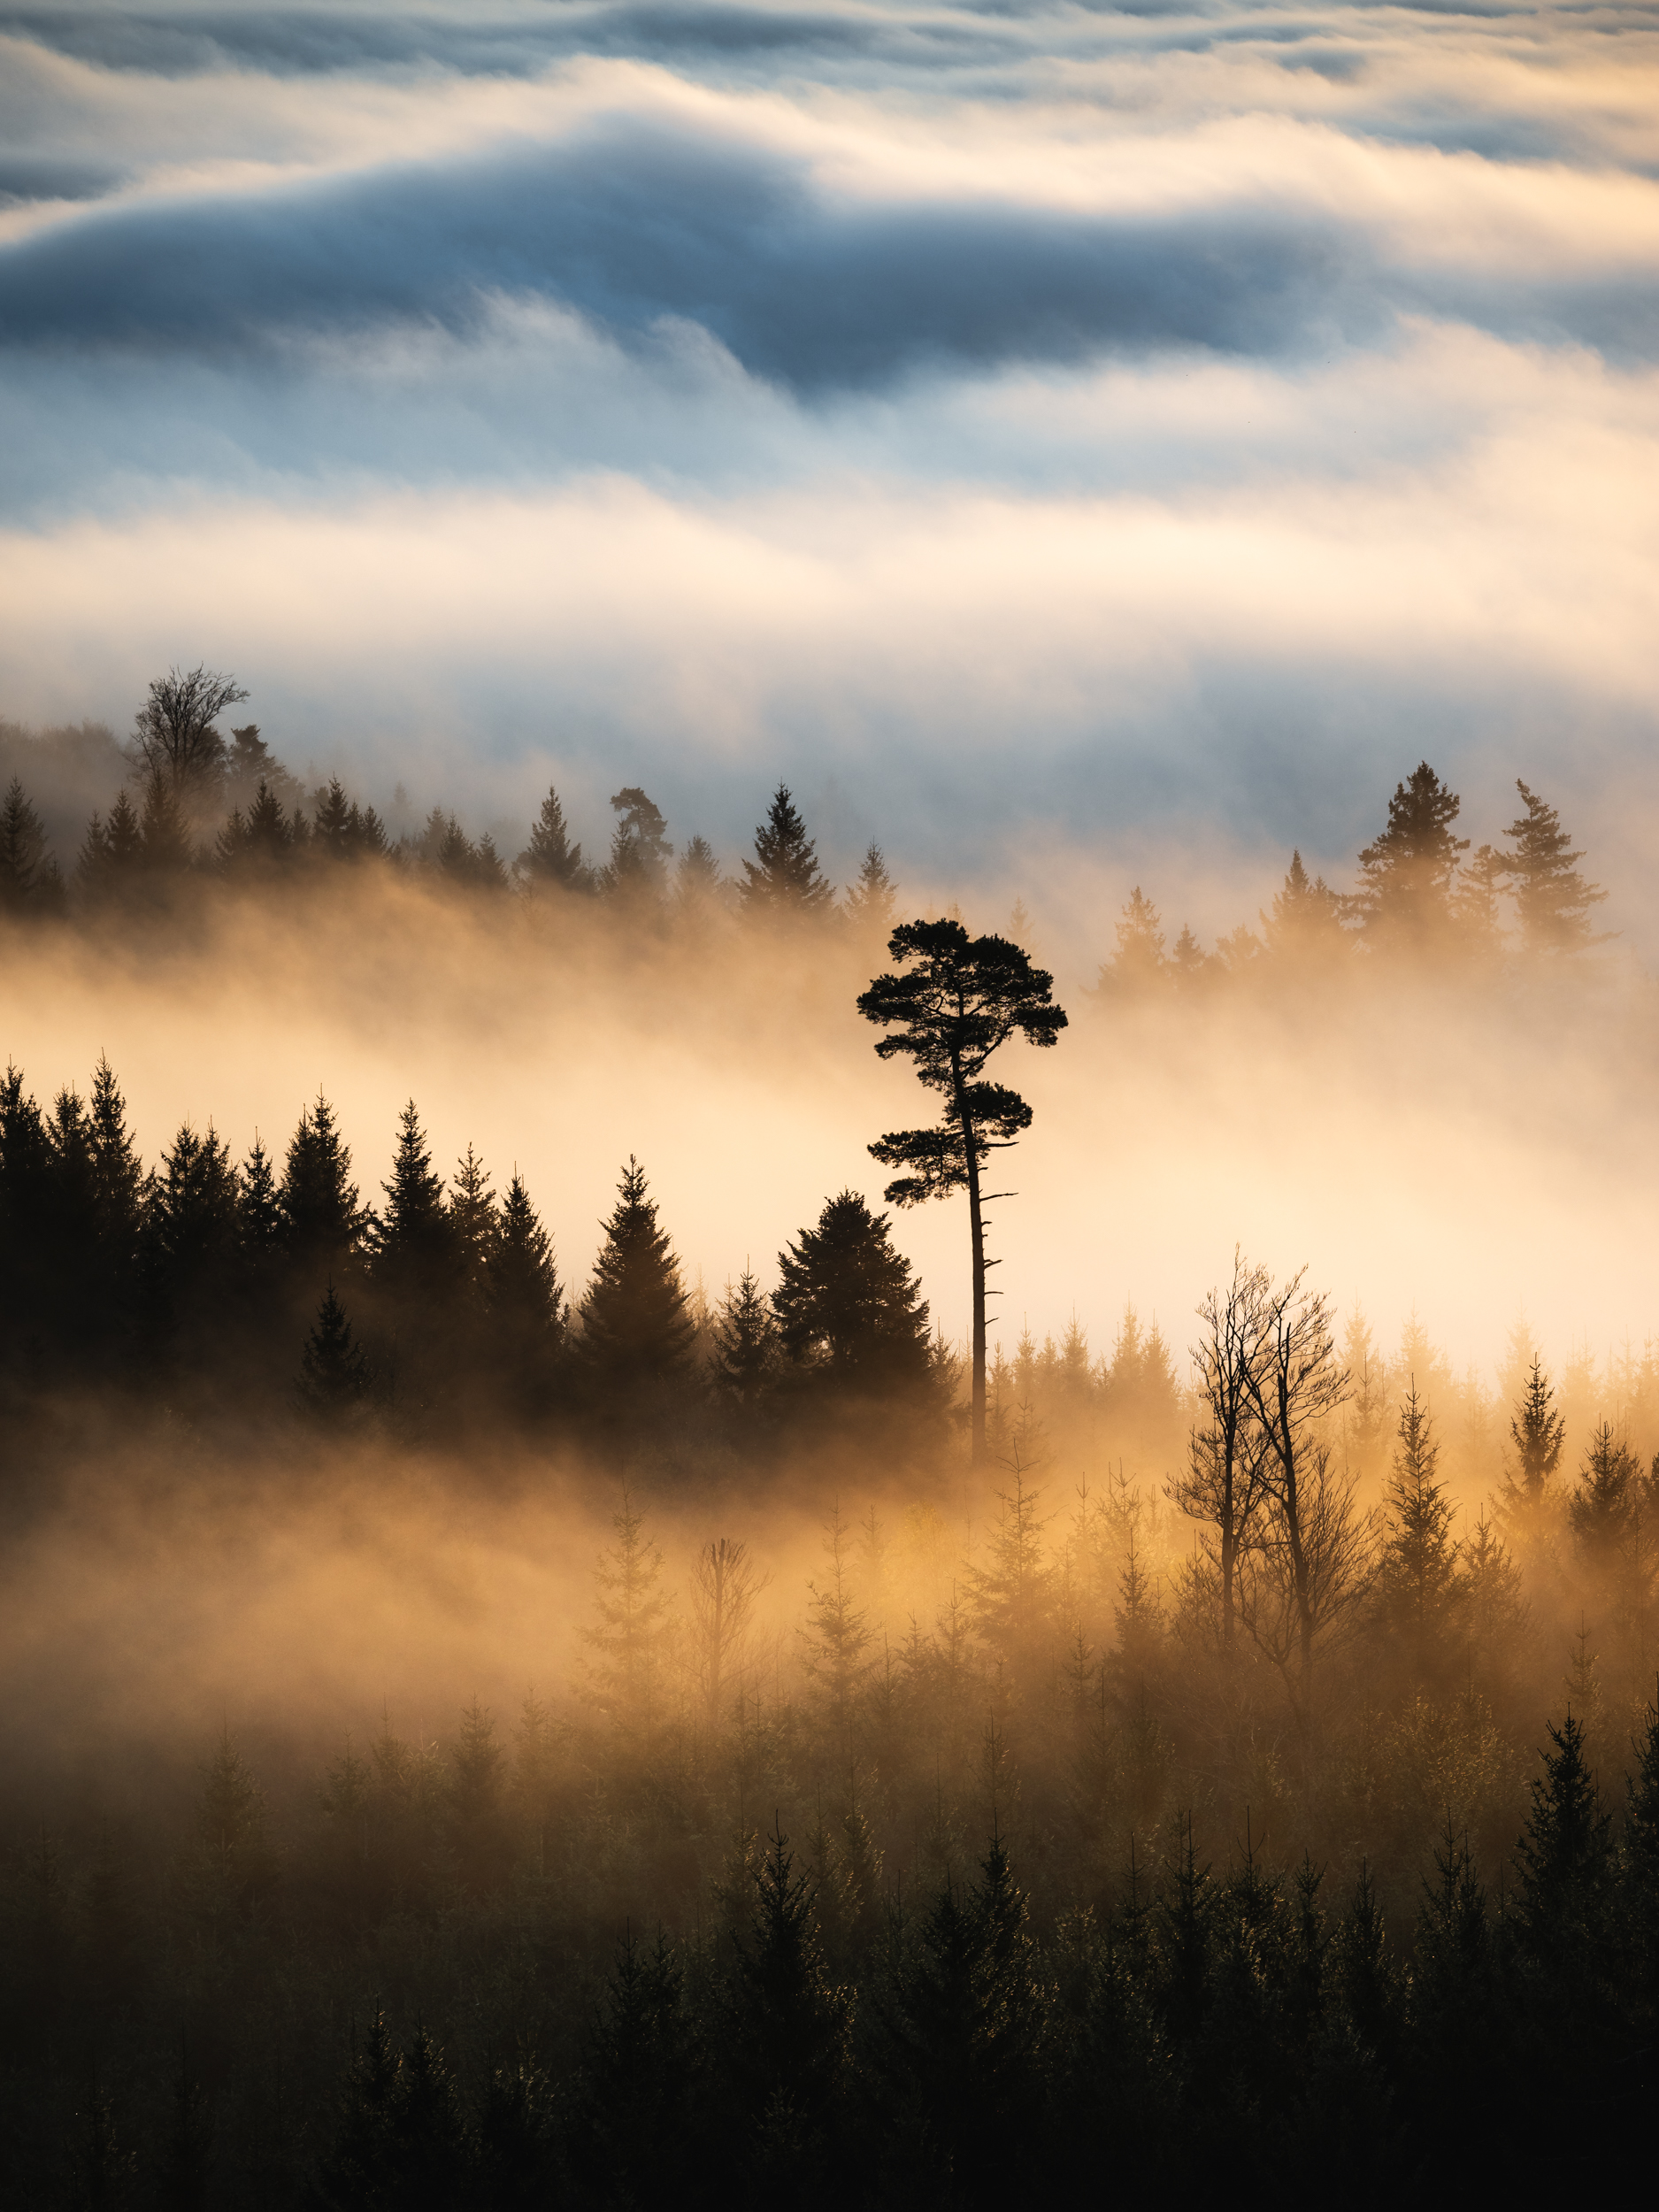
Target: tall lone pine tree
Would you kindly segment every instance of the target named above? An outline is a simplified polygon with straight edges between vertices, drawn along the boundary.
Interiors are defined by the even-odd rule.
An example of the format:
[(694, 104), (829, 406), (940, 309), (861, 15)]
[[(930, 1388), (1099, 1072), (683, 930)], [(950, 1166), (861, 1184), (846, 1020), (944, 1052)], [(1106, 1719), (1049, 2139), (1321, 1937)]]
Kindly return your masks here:
[(1018, 1031), (1034, 1046), (1052, 1047), (1068, 1018), (1052, 1002), (1052, 977), (1033, 966), (1023, 949), (994, 934), (972, 939), (959, 920), (902, 924), (889, 940), (889, 956), (909, 972), (876, 978), (856, 1002), (864, 1018), (889, 1031), (874, 1048), (882, 1059), (905, 1053), (916, 1061), (918, 1079), (947, 1102), (936, 1127), (889, 1133), (867, 1148), (881, 1164), (909, 1170), (885, 1187), (888, 1202), (905, 1207), (966, 1188), (969, 1200), (972, 1283), (972, 1450), (976, 1464), (986, 1459), (986, 1260), (981, 1171), (992, 1149), (1006, 1148), (1032, 1123), (1032, 1108), (1013, 1090), (983, 1079), (983, 1070), (994, 1052)]

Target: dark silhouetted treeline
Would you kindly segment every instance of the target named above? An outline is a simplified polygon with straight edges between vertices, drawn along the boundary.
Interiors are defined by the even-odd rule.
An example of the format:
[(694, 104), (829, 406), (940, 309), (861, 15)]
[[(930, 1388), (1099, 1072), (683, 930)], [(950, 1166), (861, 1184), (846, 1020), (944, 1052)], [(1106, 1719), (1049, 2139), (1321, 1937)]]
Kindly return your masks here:
[[(551, 788), (516, 855), (486, 833), (475, 838), (442, 806), (399, 830), (334, 778), (309, 791), (280, 764), (253, 722), (221, 735), (217, 719), (247, 695), (231, 680), (198, 668), (155, 680), (125, 748), (90, 724), (35, 741), (0, 725), (0, 750), (13, 766), (0, 814), (0, 915), (73, 920), (88, 928), (180, 927), (216, 887), (266, 902), (326, 892), (334, 868), (349, 866), (361, 882), (384, 870), (488, 907), (494, 900), (562, 913), (561, 900), (580, 900), (621, 927), (703, 926), (737, 913), (770, 925), (835, 923), (876, 942), (895, 918), (895, 888), (879, 845), (871, 845), (858, 878), (838, 899), (787, 787), (780, 786), (735, 874), (727, 874), (705, 839), (694, 833), (675, 848), (661, 810), (636, 786), (611, 798), (615, 819), (604, 854), (586, 853)], [(1096, 987), (1106, 998), (1212, 992), (1256, 981), (1351, 982), (1370, 964), (1421, 958), (1477, 976), (1568, 961), (1609, 941), (1594, 925), (1606, 893), (1579, 871), (1582, 857), (1548, 800), (1517, 780), (1518, 811), (1494, 844), (1457, 835), (1461, 801), (1424, 762), (1394, 788), (1382, 828), (1358, 856), (1355, 886), (1343, 891), (1310, 876), (1296, 852), (1270, 907), (1206, 950), (1185, 924), (1171, 943), (1155, 903), (1138, 886), (1123, 909)], [(86, 823), (77, 848), (56, 852), (23, 776), (24, 767), (70, 787), (119, 769), (125, 780)]]
[(62, 1395), (124, 1393), (191, 1419), (314, 1435), (447, 1442), (557, 1435), (622, 1441), (689, 1426), (750, 1456), (790, 1449), (802, 1429), (848, 1441), (874, 1424), (888, 1448), (926, 1446), (947, 1424), (956, 1363), (933, 1333), (912, 1267), (892, 1243), (888, 1220), (850, 1191), (834, 1196), (780, 1258), (780, 1284), (768, 1298), (749, 1274), (711, 1308), (688, 1291), (639, 1163), (625, 1166), (591, 1280), (572, 1307), (536, 1207), (517, 1172), (502, 1193), (471, 1146), (446, 1180), (436, 1170), (412, 1101), (400, 1117), (390, 1176), (373, 1203), (364, 1202), (334, 1108), (319, 1094), (277, 1155), (257, 1139), (240, 1162), (213, 1129), (183, 1125), (153, 1166), (139, 1159), (114, 1071), (101, 1062), (86, 1096), (68, 1087), (42, 1109), (15, 1067), (0, 1079), (0, 1364), (14, 1430)]

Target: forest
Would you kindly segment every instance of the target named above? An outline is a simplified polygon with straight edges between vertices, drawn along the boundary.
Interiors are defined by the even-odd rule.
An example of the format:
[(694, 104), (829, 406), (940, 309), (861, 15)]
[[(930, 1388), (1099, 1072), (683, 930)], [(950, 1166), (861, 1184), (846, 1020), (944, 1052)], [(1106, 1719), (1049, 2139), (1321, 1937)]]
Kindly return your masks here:
[[(513, 860), (443, 810), (401, 833), (338, 782), (302, 791), (251, 726), (219, 736), (239, 687), (199, 670), (152, 685), (117, 788), (60, 860), (28, 789), (22, 740), (0, 824), (0, 952), (9, 974), (78, 975), (88, 945), (178, 990), (237, 913), (286, 914), (296, 944), (343, 898), (359, 933), (464, 905), (465, 949), (568, 943), (619, 992), (659, 962), (690, 998), (735, 971), (781, 1032), (835, 1010), (837, 1049), (892, 1062), (938, 1118), (862, 1140), (887, 1179), (880, 1203), (826, 1171), (818, 1210), (710, 1294), (623, 1127), (594, 1264), (572, 1280), (548, 1226), (556, 1194), (469, 1146), (442, 1161), (414, 1097), (391, 1129), (360, 1128), (326, 1086), (269, 1142), (188, 1119), (146, 1158), (119, 1065), (9, 1067), (0, 1095), (0, 1532), (8, 1778), (0, 1804), (0, 2175), (28, 2206), (626, 2207), (745, 2201), (990, 2208), (1204, 2185), (1388, 2201), (1405, 2190), (1567, 2185), (1640, 2155), (1659, 2031), (1659, 1358), (1651, 1341), (1557, 1360), (1516, 1319), (1495, 1376), (1455, 1368), (1414, 1315), (1386, 1347), (1360, 1304), (1208, 1225), (1209, 1273), (1183, 1316), (1124, 1310), (1100, 1352), (1084, 1326), (989, 1340), (987, 1209), (1035, 1202), (980, 1187), (1043, 1146), (1047, 1066), (1150, 1018), (1202, 1024), (1239, 1002), (1502, 1004), (1523, 1025), (1573, 994), (1599, 1008), (1601, 892), (1550, 803), (1526, 786), (1501, 845), (1458, 837), (1459, 800), (1425, 763), (1402, 779), (1344, 891), (1290, 864), (1271, 906), (1207, 951), (1134, 891), (1090, 989), (1058, 995), (1019, 913), (977, 935), (953, 907), (909, 921), (879, 849), (839, 898), (781, 786), (734, 878), (628, 787), (603, 864), (585, 860), (553, 791)], [(951, 1340), (905, 1242), (935, 1203), (962, 1217), (972, 1325)]]

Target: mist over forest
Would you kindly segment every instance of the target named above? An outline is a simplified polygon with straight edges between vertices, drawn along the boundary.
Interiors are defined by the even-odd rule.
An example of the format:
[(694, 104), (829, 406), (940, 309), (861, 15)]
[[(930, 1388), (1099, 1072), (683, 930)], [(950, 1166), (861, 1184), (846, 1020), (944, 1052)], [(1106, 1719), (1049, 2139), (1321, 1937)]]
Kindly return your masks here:
[(1659, 1502), (1655, 814), (1659, 72), (1651, 8), (982, 5), (978, 1), (38, 0), (0, 19), (0, 2195), (35, 2212), (640, 2212), (753, 2203), (966, 2212), (1213, 2195), (1358, 2204), (1571, 2193), (1646, 2170), (1659, 2039)]

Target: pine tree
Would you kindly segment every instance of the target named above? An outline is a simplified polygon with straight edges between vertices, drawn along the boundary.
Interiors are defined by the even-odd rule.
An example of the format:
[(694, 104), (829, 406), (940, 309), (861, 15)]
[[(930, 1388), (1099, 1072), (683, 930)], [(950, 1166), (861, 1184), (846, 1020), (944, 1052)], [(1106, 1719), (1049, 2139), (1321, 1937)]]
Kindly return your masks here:
[(1443, 940), (1450, 926), (1453, 883), (1462, 854), (1470, 842), (1452, 833), (1462, 803), (1425, 761), (1397, 787), (1389, 803), (1386, 827), (1359, 856), (1361, 886), (1349, 902), (1366, 936), (1374, 941), (1422, 948)]
[[(846, 917), (855, 928), (872, 936), (886, 936), (891, 929), (896, 908), (896, 887), (887, 871), (881, 848), (872, 841), (867, 849), (856, 882), (848, 888), (845, 902)], [(1011, 933), (1018, 941), (1019, 932)]]
[(63, 902), (63, 886), (57, 864), (47, 850), (43, 823), (25, 794), (20, 780), (14, 775), (0, 804), (0, 912), (36, 913), (56, 910)]
[(1517, 783), (1525, 810), (1505, 833), (1516, 849), (1504, 867), (1517, 902), (1524, 952), (1533, 955), (1578, 951), (1596, 941), (1590, 933), (1590, 910), (1608, 896), (1599, 887), (1587, 883), (1574, 865), (1584, 855), (1572, 848), (1557, 813), (1517, 778)]
[(372, 1383), (372, 1373), (366, 1356), (355, 1340), (351, 1326), (331, 1281), (303, 1350), (298, 1394), (302, 1406), (323, 1425), (341, 1428), (361, 1416)]
[(625, 1412), (636, 1393), (677, 1381), (684, 1373), (695, 1331), (670, 1240), (658, 1225), (657, 1202), (649, 1197), (644, 1171), (632, 1156), (619, 1182), (618, 1204), (603, 1225), (606, 1235), (581, 1307), (578, 1355), (601, 1409), (617, 1416)]
[(745, 1409), (752, 1412), (775, 1379), (780, 1349), (778, 1325), (750, 1269), (747, 1267), (737, 1286), (728, 1285), (715, 1317), (708, 1372), (714, 1386)]
[(571, 841), (563, 809), (555, 788), (550, 786), (535, 824), (532, 826), (528, 844), (515, 864), (518, 873), (534, 887), (550, 887), (580, 894), (594, 888), (594, 872), (583, 861), (580, 844)]
[(926, 1392), (931, 1372), (929, 1311), (910, 1263), (891, 1244), (887, 1216), (873, 1216), (862, 1195), (849, 1189), (826, 1202), (816, 1227), (805, 1228), (779, 1257), (780, 1285), (772, 1300), (783, 1348), (803, 1375), (869, 1398)]
[(809, 837), (787, 786), (779, 784), (764, 822), (755, 833), (756, 861), (743, 859), (744, 881), (738, 887), (744, 910), (771, 918), (817, 915), (829, 910), (834, 888), (818, 869), (814, 842)]
[(665, 834), (666, 822), (660, 810), (639, 787), (626, 787), (609, 802), (620, 818), (614, 832), (609, 861), (597, 878), (598, 887), (609, 895), (649, 903), (662, 897), (665, 887), (667, 861), (672, 856), (672, 847)]

